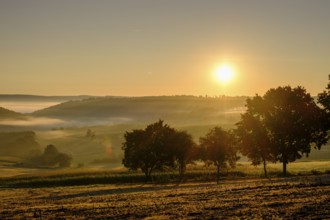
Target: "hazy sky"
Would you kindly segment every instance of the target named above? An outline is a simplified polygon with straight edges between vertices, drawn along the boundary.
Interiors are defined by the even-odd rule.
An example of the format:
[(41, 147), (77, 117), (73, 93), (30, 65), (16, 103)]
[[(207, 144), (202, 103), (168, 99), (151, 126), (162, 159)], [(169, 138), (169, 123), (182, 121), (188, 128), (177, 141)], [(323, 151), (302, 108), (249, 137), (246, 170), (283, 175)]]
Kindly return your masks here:
[[(326, 86), (330, 72), (330, 0), (183, 0), (0, 0), (0, 93), (51, 95), (127, 95), (131, 96), (152, 95), (253, 95), (257, 93), (263, 95), (268, 89), (282, 85), (304, 86), (313, 96), (322, 91)], [(224, 86), (214, 80), (213, 71), (216, 65), (225, 62), (229, 64), (235, 69), (235, 79), (230, 83)]]

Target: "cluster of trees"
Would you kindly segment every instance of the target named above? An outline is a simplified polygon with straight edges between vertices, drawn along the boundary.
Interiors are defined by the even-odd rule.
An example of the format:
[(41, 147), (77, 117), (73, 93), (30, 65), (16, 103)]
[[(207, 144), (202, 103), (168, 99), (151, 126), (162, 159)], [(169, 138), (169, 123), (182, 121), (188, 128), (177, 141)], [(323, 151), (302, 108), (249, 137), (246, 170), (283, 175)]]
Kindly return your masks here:
[(124, 151), (124, 157), (123, 162), (124, 166), (132, 170), (142, 169), (147, 179), (149, 179), (153, 170), (165, 170), (169, 168), (178, 168), (180, 176), (183, 176), (186, 169), (186, 165), (196, 160), (202, 160), (206, 162), (206, 164), (214, 164), (217, 168), (217, 180), (219, 181), (220, 168), (229, 166), (234, 167), (236, 162), (239, 158), (237, 155), (237, 148), (235, 147), (237, 142), (236, 137), (233, 131), (227, 131), (219, 127), (215, 127), (204, 137), (200, 137), (200, 145), (197, 145), (190, 134), (185, 131), (179, 131), (166, 124), (161, 119), (157, 122), (149, 125), (144, 129), (137, 129), (130, 132), (126, 132), (124, 136), (125, 140), (122, 147)]
[(72, 159), (73, 158), (69, 155), (64, 153), (59, 152), (57, 148), (54, 145), (50, 144), (45, 148), (43, 153), (39, 155), (30, 158), (26, 163), (26, 165), (33, 167), (46, 168), (52, 168), (57, 167), (61, 168), (70, 167)]
[(287, 169), (287, 164), (301, 158), (304, 155), (308, 156), (311, 150), (312, 146), (320, 150), (322, 145), (326, 144), (329, 137), (327, 131), (329, 128), (326, 117), (328, 117), (324, 109), (318, 106), (304, 88), (300, 87), (292, 88), (288, 86), (275, 89), (271, 89), (262, 97), (258, 95), (250, 99), (247, 99), (247, 111), (241, 116), (241, 120), (237, 124), (236, 132), (239, 141), (238, 146), (241, 153), (249, 158), (255, 166), (263, 162), (265, 175), (267, 177), (266, 162), (281, 162), (283, 165), (283, 175), (286, 175)]
[(301, 87), (292, 88), (288, 86), (271, 89), (262, 97), (258, 95), (247, 99), (246, 104), (247, 109), (237, 124), (235, 129), (227, 131), (219, 127), (214, 127), (205, 137), (201, 137), (198, 146), (193, 140), (192, 136), (184, 131), (179, 131), (165, 124), (161, 120), (153, 124), (148, 125), (145, 129), (140, 129), (125, 133), (125, 141), (122, 147), (124, 154), (123, 165), (133, 170), (141, 169), (149, 179), (153, 169), (162, 170), (168, 167), (173, 168), (178, 167), (181, 175), (183, 175), (186, 165), (195, 160), (202, 160), (208, 164), (213, 163), (217, 168), (217, 180), (219, 181), (220, 168), (227, 166), (234, 167), (238, 158), (238, 152), (250, 159), (253, 165), (263, 164), (265, 176), (267, 176), (266, 162), (281, 162), (283, 166), (283, 176), (287, 171), (287, 164), (301, 158), (304, 155), (308, 156), (312, 147), (320, 149), (322, 145), (326, 144), (329, 138), (328, 131), (330, 127), (330, 81), (326, 90), (318, 95), (318, 105), (307, 91)]

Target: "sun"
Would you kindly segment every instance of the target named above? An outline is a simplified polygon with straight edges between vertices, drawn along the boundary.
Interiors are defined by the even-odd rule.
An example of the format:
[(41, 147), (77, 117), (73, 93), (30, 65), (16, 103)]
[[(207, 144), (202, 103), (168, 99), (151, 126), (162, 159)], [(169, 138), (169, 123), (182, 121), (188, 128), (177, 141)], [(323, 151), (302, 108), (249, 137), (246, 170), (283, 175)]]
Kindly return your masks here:
[(225, 84), (228, 83), (233, 80), (234, 75), (234, 71), (232, 67), (230, 65), (225, 64), (218, 66), (215, 70), (215, 74), (216, 80), (220, 82)]

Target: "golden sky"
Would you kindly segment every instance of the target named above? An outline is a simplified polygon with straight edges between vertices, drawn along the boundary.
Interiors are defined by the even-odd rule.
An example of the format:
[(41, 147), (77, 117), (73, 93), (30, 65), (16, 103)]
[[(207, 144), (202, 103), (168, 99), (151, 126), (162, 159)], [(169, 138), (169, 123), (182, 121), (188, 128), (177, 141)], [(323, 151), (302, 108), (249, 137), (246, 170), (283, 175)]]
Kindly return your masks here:
[[(322, 91), (326, 86), (330, 72), (330, 0), (278, 0), (274, 1), (256, 0), (180, 0), (58, 0), (54, 1), (34, 0), (0, 0), (0, 94), (73, 95), (112, 95), (133, 96), (156, 95), (229, 95), (229, 96), (263, 94), (270, 88), (288, 85), (294, 86), (303, 85), (313, 96)], [(227, 84), (216, 82), (214, 75), (215, 68), (224, 62), (234, 69), (235, 77)]]

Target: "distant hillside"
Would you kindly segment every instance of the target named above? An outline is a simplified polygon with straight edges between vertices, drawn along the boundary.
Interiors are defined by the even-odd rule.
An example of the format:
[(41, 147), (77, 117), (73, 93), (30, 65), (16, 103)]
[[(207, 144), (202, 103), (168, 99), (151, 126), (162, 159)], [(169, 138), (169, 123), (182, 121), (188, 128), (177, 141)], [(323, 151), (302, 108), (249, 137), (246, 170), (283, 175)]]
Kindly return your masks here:
[(12, 111), (4, 108), (0, 107), (0, 120), (12, 120), (16, 119), (14, 120), (21, 119), (19, 120), (26, 119), (26, 116), (23, 114)]
[(46, 96), (24, 95), (16, 95), (0, 94), (0, 106), (17, 112), (24, 113), (30, 113), (34, 111), (38, 110), (54, 105), (72, 100), (79, 100), (86, 99), (91, 97), (93, 96)]
[(40, 102), (64, 102), (72, 100), (79, 100), (89, 98), (94, 96), (81, 95), (83, 96), (41, 96), (33, 95), (15, 94), (0, 94), (0, 101), (7, 102)]
[(84, 121), (97, 120), (107, 120), (114, 123), (123, 122), (147, 122), (160, 119), (164, 119), (167, 123), (182, 124), (205, 124), (216, 123), (224, 118), (230, 118), (235, 115), (239, 115), (244, 109), (246, 97), (207, 97), (185, 96), (157, 96), (153, 97), (101, 97), (67, 102), (41, 110), (32, 113), (33, 116), (38, 116), (56, 118), (68, 120), (80, 120)]

